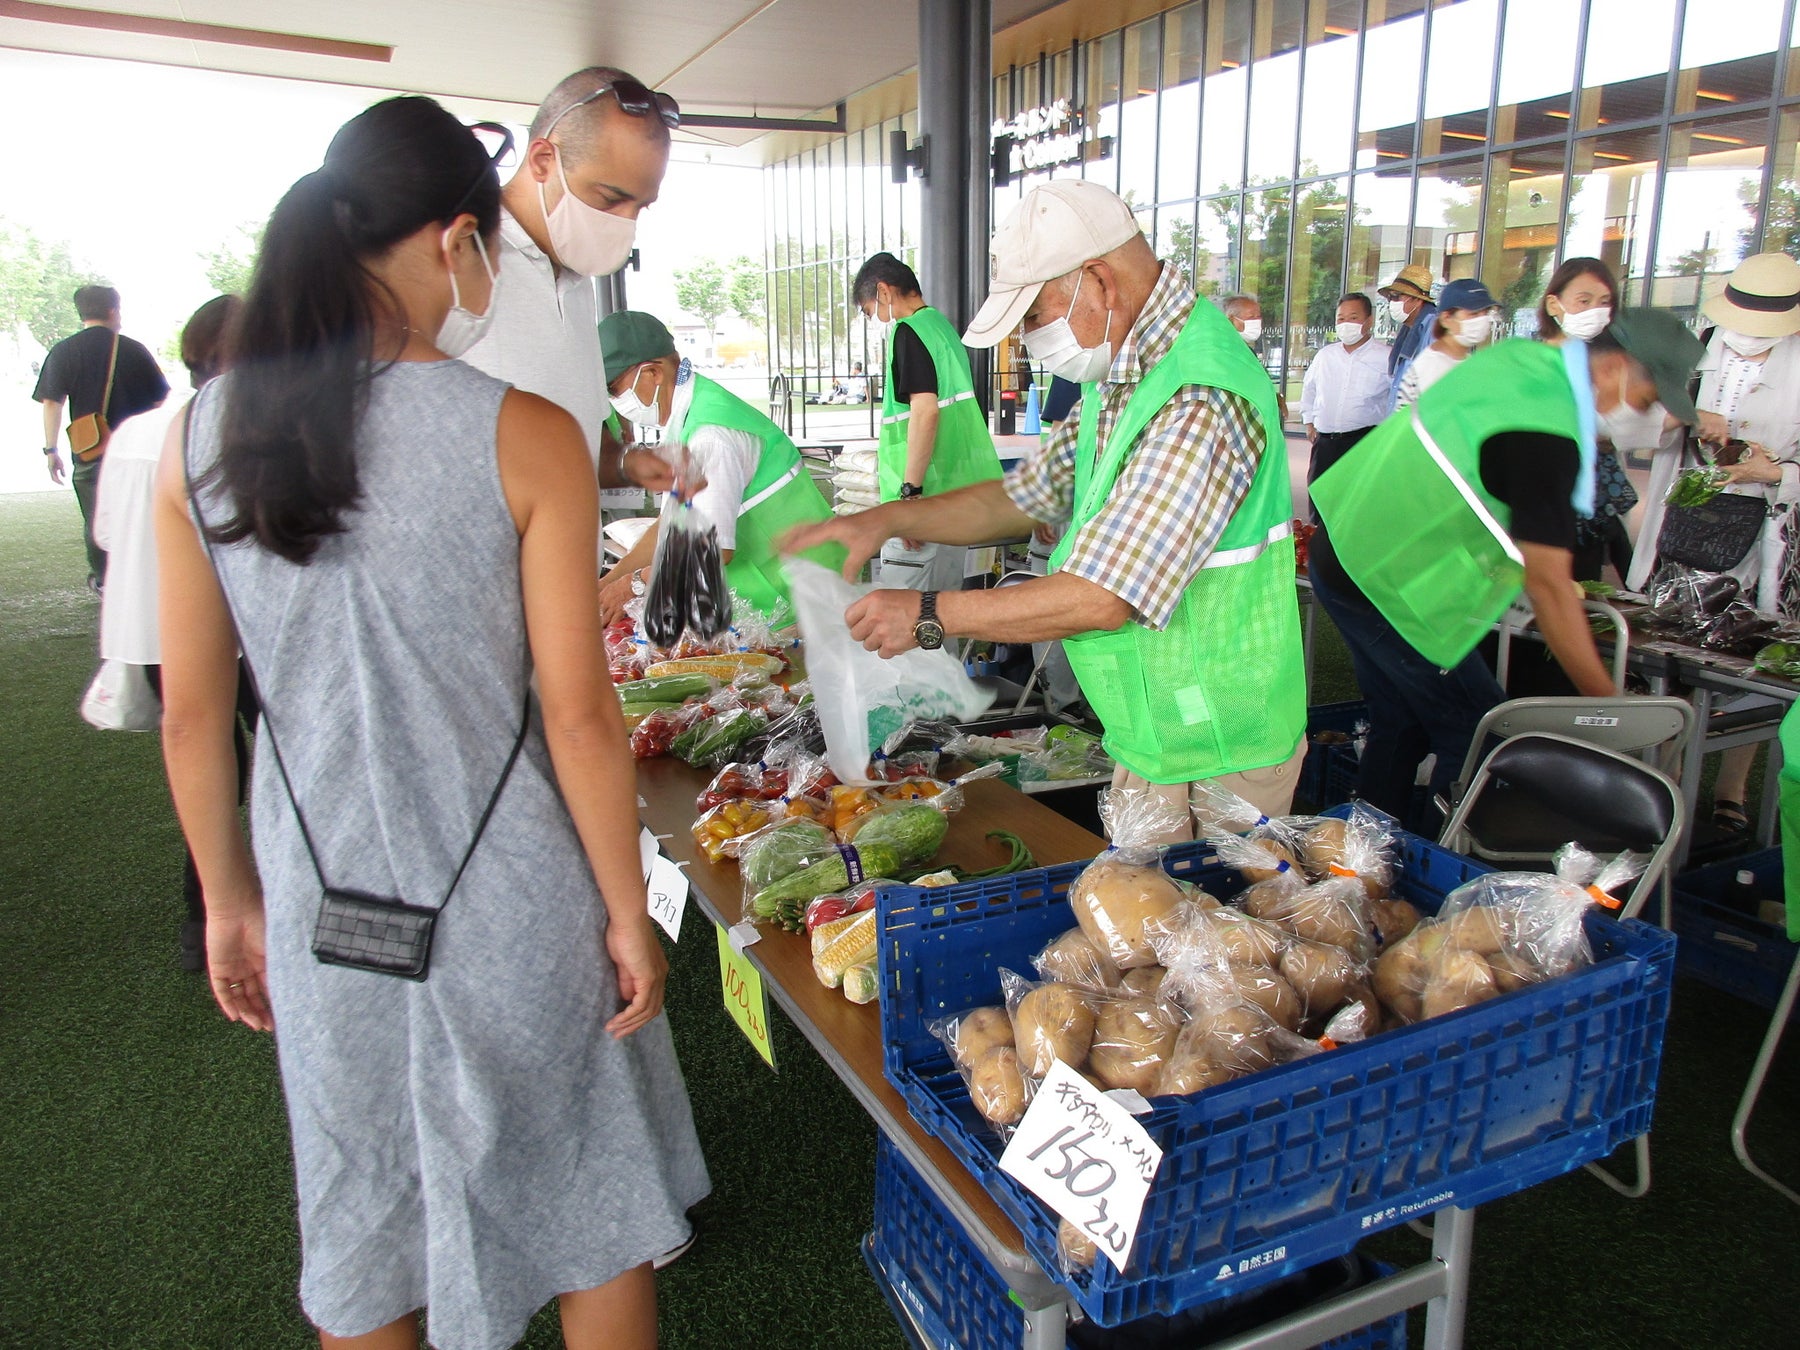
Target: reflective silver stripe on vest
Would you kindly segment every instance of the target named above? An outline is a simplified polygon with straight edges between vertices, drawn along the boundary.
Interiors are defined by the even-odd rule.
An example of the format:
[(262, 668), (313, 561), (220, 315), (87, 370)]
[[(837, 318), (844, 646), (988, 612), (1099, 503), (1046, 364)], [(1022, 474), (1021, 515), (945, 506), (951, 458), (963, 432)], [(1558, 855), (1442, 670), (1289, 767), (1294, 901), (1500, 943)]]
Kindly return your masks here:
[(798, 476), (803, 466), (797, 463), (792, 466), (776, 480), (742, 503), (738, 513), (740, 518), (754, 508), (770, 498)]
[(1524, 560), (1510, 534), (1503, 528), (1469, 485), (1451, 464), (1439, 445), (1425, 428), (1416, 407), (1410, 419), (1412, 429), (1440, 469), (1452, 483), (1479, 520), (1502, 547), (1510, 560), (1522, 567)]
[(1292, 522), (1284, 520), (1271, 528), (1263, 539), (1253, 544), (1229, 550), (1216, 550), (1202, 563), (1202, 569), (1219, 568), (1251, 562), (1258, 559), (1269, 547), (1292, 535)]
[[(940, 409), (946, 408), (958, 402), (975, 398), (974, 390), (959, 393), (947, 398), (942, 398), (937, 402)], [(882, 419), (882, 425), (888, 425), (907, 420), (910, 416), (910, 409), (902, 412), (887, 416)]]

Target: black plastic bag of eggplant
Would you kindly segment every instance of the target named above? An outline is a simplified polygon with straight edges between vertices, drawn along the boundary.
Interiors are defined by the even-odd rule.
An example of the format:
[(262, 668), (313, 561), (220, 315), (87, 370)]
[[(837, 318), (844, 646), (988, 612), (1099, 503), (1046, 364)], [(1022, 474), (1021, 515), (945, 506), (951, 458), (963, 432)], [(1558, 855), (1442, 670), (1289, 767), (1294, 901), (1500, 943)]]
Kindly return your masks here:
[[(673, 647), (686, 631), (702, 642), (715, 642), (731, 626), (732, 606), (716, 529), (699, 518), (679, 486), (665, 495), (659, 519), (657, 543), (653, 558), (642, 620), (646, 637), (660, 647)], [(676, 465), (677, 485), (695, 480), (684, 448), (676, 451), (682, 462)]]

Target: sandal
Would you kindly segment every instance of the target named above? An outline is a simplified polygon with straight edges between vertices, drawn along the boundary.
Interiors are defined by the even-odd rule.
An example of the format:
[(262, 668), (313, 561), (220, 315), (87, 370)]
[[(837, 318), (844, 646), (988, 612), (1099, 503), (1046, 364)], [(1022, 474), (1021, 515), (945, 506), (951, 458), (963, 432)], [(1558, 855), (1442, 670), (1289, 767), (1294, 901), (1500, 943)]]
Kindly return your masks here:
[(1713, 807), (1712, 821), (1715, 831), (1724, 836), (1733, 837), (1747, 834), (1749, 830), (1749, 820), (1743, 803), (1726, 800), (1716, 800)]

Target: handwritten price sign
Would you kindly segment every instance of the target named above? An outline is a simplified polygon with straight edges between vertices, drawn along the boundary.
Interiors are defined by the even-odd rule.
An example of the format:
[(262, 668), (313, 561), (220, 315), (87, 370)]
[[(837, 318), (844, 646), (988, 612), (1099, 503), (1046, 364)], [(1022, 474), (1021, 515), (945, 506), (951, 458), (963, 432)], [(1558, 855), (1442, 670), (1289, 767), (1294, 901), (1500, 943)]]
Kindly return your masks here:
[(1160, 1166), (1162, 1151), (1127, 1111), (1060, 1061), (1054, 1062), (1000, 1160), (1001, 1169), (1018, 1180), (1066, 1220), (1090, 1236), (1115, 1267), (1123, 1271), (1133, 1245), (1147, 1195)]
[(647, 882), (649, 913), (675, 943), (679, 941), (681, 926), (689, 894), (689, 881), (678, 864), (659, 854), (651, 862)]
[(748, 956), (734, 948), (727, 928), (715, 925), (720, 959), (723, 1000), (729, 1014), (772, 1069), (776, 1067), (772, 1041), (770, 1036), (768, 1003), (760, 974)]

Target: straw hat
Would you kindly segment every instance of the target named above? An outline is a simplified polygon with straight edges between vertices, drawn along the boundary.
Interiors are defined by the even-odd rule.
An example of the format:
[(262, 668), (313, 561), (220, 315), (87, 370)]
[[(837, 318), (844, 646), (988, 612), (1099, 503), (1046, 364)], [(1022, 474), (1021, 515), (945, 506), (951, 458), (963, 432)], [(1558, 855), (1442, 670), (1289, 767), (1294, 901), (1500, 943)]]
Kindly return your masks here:
[(1703, 303), (1702, 314), (1722, 328), (1754, 337), (1777, 338), (1800, 332), (1800, 263), (1783, 253), (1765, 252), (1746, 258), (1732, 272), (1722, 292)]
[(1432, 276), (1428, 268), (1421, 264), (1410, 264), (1402, 268), (1391, 282), (1380, 288), (1379, 294), (1385, 299), (1396, 299), (1409, 296), (1431, 302)]

